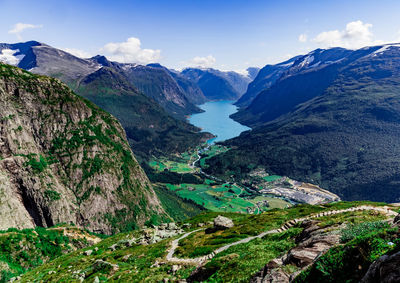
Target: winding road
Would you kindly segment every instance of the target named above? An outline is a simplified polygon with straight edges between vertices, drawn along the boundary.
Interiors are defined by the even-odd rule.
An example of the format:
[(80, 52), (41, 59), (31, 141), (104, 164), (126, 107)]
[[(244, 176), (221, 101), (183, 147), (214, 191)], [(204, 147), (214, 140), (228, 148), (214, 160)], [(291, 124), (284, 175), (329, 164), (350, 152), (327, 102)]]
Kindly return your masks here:
[(248, 237), (243, 239), (223, 246), (215, 250), (209, 254), (201, 257), (191, 258), (179, 258), (174, 256), (174, 254), (179, 245), (179, 241), (187, 237), (191, 234), (205, 229), (199, 229), (185, 233), (180, 238), (176, 239), (171, 242), (171, 246), (166, 257), (166, 261), (178, 264), (190, 264), (198, 266), (202, 266), (206, 262), (211, 259), (217, 254), (222, 252), (228, 249), (233, 246), (249, 242), (257, 238), (261, 238), (268, 234), (279, 233), (284, 231), (290, 228), (296, 224), (296, 223), (315, 218), (337, 214), (342, 213), (356, 211), (376, 211), (387, 215), (393, 217), (399, 214), (386, 206), (380, 207), (376, 207), (372, 206), (362, 205), (363, 206), (354, 207), (346, 209), (338, 210), (332, 210), (310, 215), (310, 216), (302, 218), (293, 219), (283, 224), (280, 228), (262, 232), (258, 235)]

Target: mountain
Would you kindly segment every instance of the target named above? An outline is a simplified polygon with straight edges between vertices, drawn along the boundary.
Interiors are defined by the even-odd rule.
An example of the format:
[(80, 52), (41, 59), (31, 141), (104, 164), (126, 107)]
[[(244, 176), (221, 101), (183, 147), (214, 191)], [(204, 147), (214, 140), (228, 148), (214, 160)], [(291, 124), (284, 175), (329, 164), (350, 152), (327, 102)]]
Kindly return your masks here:
[(124, 130), (116, 119), (87, 100), (76, 95), (64, 84), (57, 79), (36, 75), (8, 65), (0, 64), (0, 110), (1, 116), (0, 181), (0, 230), (12, 227), (20, 228), (47, 227), (62, 223), (71, 223), (89, 230), (109, 234), (143, 225), (147, 221), (167, 217), (147, 177), (133, 155), (125, 136)]
[[(0, 44), (1, 60), (5, 61), (40, 74), (50, 75), (59, 78), (69, 85), (78, 94), (87, 98), (119, 119), (127, 132), (128, 139), (136, 155), (142, 160), (150, 159), (151, 155), (172, 154), (185, 151), (207, 139), (210, 135), (203, 133), (199, 133), (199, 129), (183, 121), (185, 114), (202, 111), (189, 101), (182, 89), (174, 79), (170, 71), (154, 67), (141, 66), (133, 64), (123, 64), (109, 61), (103, 56), (97, 56), (87, 59), (81, 59), (62, 51), (38, 42), (29, 42), (16, 44)], [(195, 96), (196, 87), (192, 86), (194, 92), (186, 91)], [(189, 89), (192, 83), (187, 83)], [(202, 103), (201, 95), (199, 96)]]
[(260, 68), (256, 67), (250, 67), (246, 69), (246, 70), (248, 74), (248, 76), (252, 82), (255, 78), (256, 78), (260, 70)]
[(35, 73), (55, 77), (60, 79), (75, 90), (76, 85), (86, 76), (94, 72), (103, 67), (117, 67), (125, 72), (127, 77), (133, 85), (149, 97), (153, 99), (167, 110), (173, 116), (183, 120), (185, 116), (194, 113), (201, 112), (201, 110), (189, 101), (169, 72), (161, 69), (134, 64), (125, 64), (109, 61), (103, 56), (96, 56), (92, 58), (86, 59), (79, 58), (59, 49), (54, 48), (45, 44), (34, 41), (14, 44), (4, 44), (0, 43), (0, 52), (7, 54), (8, 61), (5, 62)]
[(127, 138), (133, 150), (140, 160), (146, 160), (153, 156), (178, 153), (194, 147), (209, 138), (210, 135), (205, 133), (199, 133), (199, 129), (185, 122), (175, 119), (153, 100), (149, 98), (133, 86), (129, 79), (124, 71), (118, 68), (108, 67), (104, 67), (89, 75), (80, 81), (76, 89), (77, 93), (93, 102), (100, 107), (113, 115), (120, 121), (126, 132)]
[(247, 107), (258, 94), (265, 89), (269, 88), (273, 84), (280, 78), (284, 71), (285, 71), (300, 57), (298, 56), (281, 63), (274, 65), (267, 65), (261, 69), (256, 71), (254, 70), (248, 70), (249, 74), (253, 73), (253, 78), (252, 82), (248, 84), (247, 90), (239, 99), (235, 104), (240, 107)]
[(199, 105), (204, 103), (208, 101), (207, 99), (198, 85), (191, 81), (186, 78), (177, 71), (169, 69), (159, 64), (154, 63), (146, 65), (155, 68), (160, 68), (165, 70), (169, 72), (169, 73), (174, 79), (177, 83), (186, 97), (192, 104)]
[(239, 98), (245, 91), (249, 82), (252, 80), (247, 76), (242, 75), (235, 72), (223, 72), (218, 70), (210, 69), (186, 68), (180, 73), (189, 80), (197, 84), (200, 88), (207, 99), (212, 100), (235, 100)]
[[(208, 161), (214, 173), (227, 174), (234, 171), (236, 175), (246, 174), (253, 166), (261, 166), (276, 174), (289, 176), (297, 180), (313, 182), (339, 195), (342, 199), (353, 200), (363, 199), (393, 202), (400, 201), (400, 191), (398, 185), (400, 178), (400, 141), (400, 44), (362, 48), (354, 51), (339, 49), (340, 56), (334, 56), (336, 62), (314, 62), (311, 57), (324, 51), (318, 50), (296, 60), (294, 65), (272, 86), (259, 94), (250, 106), (234, 115), (239, 121), (254, 126), (254, 130), (243, 133), (238, 137), (225, 143), (233, 149)], [(337, 49), (326, 51), (335, 53)]]
[(284, 72), (278, 72), (273, 80), (264, 90), (257, 94), (248, 107), (242, 109), (238, 112), (232, 115), (232, 118), (246, 125), (255, 126), (264, 122), (270, 121), (280, 116), (293, 110), (297, 105), (317, 96), (327, 88), (336, 78), (339, 74), (342, 66), (347, 65), (361, 57), (365, 56), (374, 51), (377, 47), (373, 47), (370, 49), (364, 49), (353, 52), (342, 48), (334, 48), (326, 50), (320, 49), (315, 50), (306, 55), (293, 58), (292, 62), (287, 63), (289, 68), (285, 67)]
[(83, 77), (101, 68), (101, 65), (96, 62), (79, 58), (72, 55), (59, 49), (54, 48), (48, 45), (34, 41), (28, 41), (30, 42), (11, 44), (0, 43), (0, 54), (7, 52), (8, 61), (3, 61), (34, 73), (56, 77), (69, 84), (73, 83)]
[(202, 110), (189, 101), (184, 92), (172, 76), (169, 71), (158, 67), (136, 65), (134, 66), (129, 66), (125, 65), (124, 70), (128, 79), (142, 92), (154, 100), (175, 117), (184, 120), (186, 116), (195, 113), (202, 112)]

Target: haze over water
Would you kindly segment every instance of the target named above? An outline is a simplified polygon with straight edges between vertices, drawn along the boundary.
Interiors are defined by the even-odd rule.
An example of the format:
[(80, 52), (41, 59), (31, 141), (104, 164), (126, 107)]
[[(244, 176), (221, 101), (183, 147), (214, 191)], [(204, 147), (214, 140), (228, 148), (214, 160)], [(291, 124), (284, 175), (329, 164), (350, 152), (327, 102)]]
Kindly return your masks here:
[(229, 116), (237, 111), (237, 107), (231, 103), (235, 101), (216, 101), (212, 102), (208, 102), (200, 106), (198, 106), (206, 112), (191, 115), (189, 119), (190, 123), (198, 127), (202, 128), (203, 131), (209, 132), (217, 136), (216, 138), (209, 141), (211, 143), (222, 141), (238, 136), (242, 132), (250, 129), (250, 128), (240, 124), (229, 117)]

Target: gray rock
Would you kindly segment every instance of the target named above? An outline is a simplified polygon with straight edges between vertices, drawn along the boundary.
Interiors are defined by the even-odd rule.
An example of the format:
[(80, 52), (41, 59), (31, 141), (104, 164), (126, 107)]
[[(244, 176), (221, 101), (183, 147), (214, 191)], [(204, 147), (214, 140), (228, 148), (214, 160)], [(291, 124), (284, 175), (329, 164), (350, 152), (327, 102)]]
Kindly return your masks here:
[(216, 217), (213, 222), (214, 224), (214, 228), (218, 230), (220, 229), (224, 229), (231, 228), (235, 225), (234, 224), (232, 220), (226, 217), (220, 215)]
[(392, 255), (384, 255), (371, 264), (367, 272), (364, 276), (360, 282), (363, 283), (372, 283), (379, 282), (392, 283), (396, 283), (400, 281), (400, 251)]
[(112, 251), (115, 251), (118, 247), (118, 245), (116, 244), (112, 244), (114, 245), (111, 245), (108, 249)]
[(93, 250), (86, 250), (85, 252), (84, 250), (84, 255), (89, 256), (92, 254)]
[(93, 283), (100, 283), (100, 281), (97, 275), (94, 279)]
[(176, 224), (173, 222), (169, 223), (168, 224), (168, 229), (170, 230), (174, 230), (178, 228)]
[(174, 275), (180, 268), (180, 266), (178, 265), (173, 265), (171, 270)]

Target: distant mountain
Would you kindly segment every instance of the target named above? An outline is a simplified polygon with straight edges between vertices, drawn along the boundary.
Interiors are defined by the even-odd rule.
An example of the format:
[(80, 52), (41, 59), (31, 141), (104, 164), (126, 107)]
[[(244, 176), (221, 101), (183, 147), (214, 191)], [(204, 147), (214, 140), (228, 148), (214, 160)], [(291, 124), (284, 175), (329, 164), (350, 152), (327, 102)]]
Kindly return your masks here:
[(260, 70), (256, 69), (257, 70), (248, 69), (249, 75), (251, 78), (253, 75), (253, 80), (248, 86), (247, 90), (239, 99), (235, 104), (240, 107), (244, 107), (248, 106), (259, 93), (269, 87), (273, 84), (280, 78), (284, 71), (286, 71), (300, 56), (291, 59), (287, 61), (274, 65), (267, 65)]
[(168, 154), (174, 154), (195, 146), (210, 135), (203, 133), (199, 133), (199, 129), (183, 121), (176, 120), (173, 116), (183, 120), (186, 115), (200, 111), (185, 95), (182, 89), (167, 70), (149, 66), (142, 66), (134, 64), (122, 64), (115, 62), (111, 62), (103, 56), (97, 56), (87, 59), (78, 58), (65, 52), (37, 42), (29, 42), (17, 44), (0, 44), (0, 52), (2, 60), (8, 60), (13, 64), (30, 70), (37, 73), (53, 76), (61, 79), (80, 95), (87, 98), (114, 115), (120, 120), (126, 131), (134, 152), (141, 160), (148, 159), (151, 155)]
[(45, 44), (34, 41), (28, 41), (30, 42), (11, 44), (0, 43), (0, 54), (6, 50), (10, 51), (8, 58), (17, 60), (13, 62), (7, 61), (4, 62), (19, 67), (23, 69), (28, 70), (34, 73), (56, 77), (67, 83), (72, 83), (81, 78), (101, 68), (101, 65), (94, 61), (79, 58), (61, 50), (52, 47)]
[[(400, 44), (394, 44), (362, 48), (354, 51), (341, 49), (317, 50), (296, 60), (292, 67), (285, 72), (272, 86), (260, 93), (250, 106), (234, 116), (249, 125), (256, 126), (253, 130), (243, 133), (238, 137), (225, 143), (234, 149), (209, 160), (213, 174), (233, 174), (240, 176), (256, 166), (261, 166), (276, 174), (289, 176), (295, 179), (315, 183), (337, 194), (342, 198), (355, 200), (364, 199), (394, 202), (400, 202), (400, 190), (398, 186), (400, 179)], [(330, 60), (321, 60), (327, 54)]]
[[(232, 118), (242, 123), (253, 127), (274, 119), (295, 109), (297, 105), (313, 98), (319, 95), (330, 86), (339, 75), (343, 67), (360, 58), (369, 54), (379, 47), (373, 47), (370, 49), (363, 49), (355, 51), (348, 50), (341, 48), (334, 48), (326, 50), (320, 49), (315, 50), (304, 56), (296, 57), (293, 63), (286, 63), (290, 64), (289, 68), (273, 73), (273, 76), (277, 75), (267, 87), (256, 96), (247, 108), (243, 108), (238, 112), (232, 115)], [(261, 71), (259, 75), (263, 75)]]
[(209, 69), (187, 68), (182, 71), (181, 74), (188, 79), (198, 85), (207, 99), (212, 100), (235, 100), (239, 98), (245, 91), (249, 82), (252, 80), (247, 76), (242, 75), (235, 72), (224, 72), (217, 70), (213, 69)]
[(177, 83), (186, 97), (192, 104), (199, 105), (204, 103), (209, 100), (204, 96), (204, 95), (202, 91), (199, 86), (195, 83), (189, 80), (182, 75), (178, 71), (172, 70), (169, 69), (159, 64), (150, 64), (146, 65), (155, 68), (161, 68), (169, 72), (169, 73), (174, 79)]
[(246, 71), (248, 72), (248, 76), (252, 82), (255, 78), (256, 78), (260, 70), (260, 68), (254, 67), (248, 67)]
[(21, 69), (0, 63), (0, 113), (1, 117), (0, 180), (0, 229), (17, 228), (49, 227), (61, 223), (71, 223), (91, 231), (109, 234), (120, 231), (133, 229), (152, 219), (168, 218), (147, 177), (135, 158), (126, 140), (124, 130), (116, 119), (87, 100), (74, 94), (67, 86), (56, 79), (32, 74)]
[(103, 56), (96, 56), (92, 58), (86, 59), (79, 58), (61, 50), (52, 47), (45, 44), (34, 41), (29, 42), (13, 44), (0, 44), (0, 54), (5, 51), (12, 52), (8, 57), (15, 60), (14, 64), (11, 62), (5, 62), (11, 64), (38, 74), (46, 75), (58, 78), (65, 82), (74, 89), (81, 79), (103, 67), (118, 67), (125, 72), (130, 81), (142, 92), (159, 103), (166, 110), (175, 117), (183, 120), (186, 115), (203, 111), (191, 103), (169, 72), (161, 69), (134, 64), (125, 64), (109, 61)]

